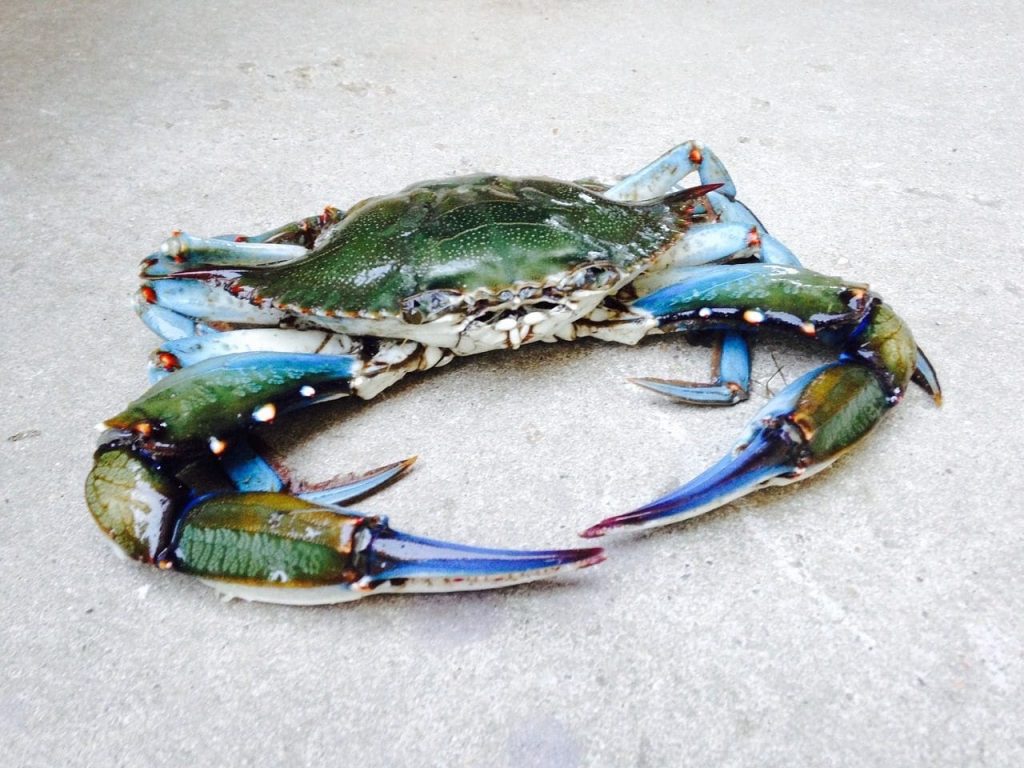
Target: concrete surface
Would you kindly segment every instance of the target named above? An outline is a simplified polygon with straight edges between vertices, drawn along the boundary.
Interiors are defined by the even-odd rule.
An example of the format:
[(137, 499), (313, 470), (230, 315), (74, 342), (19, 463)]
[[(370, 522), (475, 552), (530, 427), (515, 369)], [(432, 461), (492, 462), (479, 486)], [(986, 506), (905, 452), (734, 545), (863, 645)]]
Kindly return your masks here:
[[(0, 7), (0, 288), (6, 328), (0, 340), (0, 569), (0, 749), (3, 765), (728, 766), (1018, 766), (1024, 763), (1020, 402), (1022, 46), (1019, 3), (843, 4), (430, 4), (43, 2), (7, 0)], [(129, 310), (137, 261), (177, 226), (196, 233), (257, 230), (425, 178), (480, 169), (570, 177), (624, 174), (691, 136), (714, 147), (736, 177), (742, 196), (811, 267), (872, 282), (909, 321), (940, 372), (948, 398), (940, 411), (916, 390), (862, 449), (805, 486), (766, 492), (684, 526), (612, 542), (607, 564), (548, 584), (477, 595), (375, 599), (335, 609), (294, 609), (220, 601), (200, 583), (115, 560), (90, 521), (81, 494), (98, 422), (144, 390), (144, 359), (155, 341)], [(569, 546), (583, 527), (671, 488), (723, 452), (758, 404), (705, 413), (664, 402), (623, 382), (626, 375), (701, 376), (708, 353), (668, 339), (629, 350), (589, 342), (467, 361), (401, 386), (365, 408), (341, 404), (282, 432), (294, 466), (309, 478), (421, 455), (411, 477), (361, 506), (409, 530), (494, 546)], [(758, 348), (758, 402), (809, 363), (807, 354), (776, 343)]]

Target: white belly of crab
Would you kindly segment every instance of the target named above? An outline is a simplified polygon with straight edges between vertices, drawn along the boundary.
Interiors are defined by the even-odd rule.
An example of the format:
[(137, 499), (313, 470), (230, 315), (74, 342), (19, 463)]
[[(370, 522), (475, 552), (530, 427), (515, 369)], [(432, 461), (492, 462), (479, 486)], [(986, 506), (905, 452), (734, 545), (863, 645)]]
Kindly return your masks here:
[(491, 313), (486, 320), (458, 313), (452, 313), (424, 323), (407, 323), (400, 316), (388, 315), (376, 317), (319, 317), (309, 318), (319, 326), (337, 333), (416, 342), (425, 346), (449, 350), (459, 356), (472, 355), (499, 349), (517, 348), (524, 344), (539, 341), (571, 340), (576, 337), (574, 323), (592, 313), (609, 292), (604, 290), (583, 290), (573, 292), (569, 298), (549, 307), (539, 308), (528, 303)]

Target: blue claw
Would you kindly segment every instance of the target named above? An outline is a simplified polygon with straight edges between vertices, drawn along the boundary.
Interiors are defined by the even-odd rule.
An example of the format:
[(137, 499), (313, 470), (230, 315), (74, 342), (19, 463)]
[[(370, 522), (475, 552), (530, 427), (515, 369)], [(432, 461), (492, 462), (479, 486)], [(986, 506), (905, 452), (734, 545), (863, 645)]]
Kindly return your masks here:
[(605, 558), (601, 548), (522, 551), (473, 547), (420, 537), (393, 530), (383, 523), (374, 533), (372, 543), (369, 547), (364, 582), (369, 589), (390, 582), (388, 591), (429, 592), (443, 592), (484, 589), (527, 582), (547, 577), (562, 569), (587, 567), (602, 562)]
[(317, 487), (311, 487), (296, 494), (300, 498), (320, 505), (339, 505), (371, 495), (397, 479), (415, 463), (417, 457), (411, 457), (404, 460), (376, 468), (361, 475), (327, 482)]
[[(396, 592), (421, 593), (493, 589), (547, 578), (562, 570), (585, 568), (605, 559), (600, 548), (529, 551), (480, 548), (419, 537), (393, 530), (384, 517), (365, 517), (354, 511), (317, 505), (284, 493), (213, 493), (193, 500), (183, 509), (172, 532), (149, 531), (147, 518), (132, 514), (141, 481), (152, 482), (154, 473), (127, 450), (103, 453), (103, 464), (93, 474), (92, 485), (113, 488), (115, 505), (95, 505), (108, 536), (134, 544), (140, 529), (154, 542), (151, 548), (132, 546), (131, 556), (195, 575), (227, 596), (281, 604), (312, 605), (340, 603), (372, 595)], [(149, 496), (156, 502), (172, 501), (176, 489), (160, 482)]]
[(713, 383), (700, 383), (654, 378), (635, 378), (630, 381), (651, 390), (689, 404), (700, 405), (732, 405), (748, 399), (750, 380), (750, 357), (748, 343), (740, 333), (726, 332), (722, 337), (713, 355)]
[(743, 438), (726, 457), (680, 488), (636, 510), (605, 519), (582, 533), (584, 538), (596, 538), (614, 529), (629, 527), (636, 529), (661, 526), (695, 517), (763, 487), (794, 482), (824, 469), (871, 431), (892, 404), (876, 373), (861, 364), (833, 363), (808, 372), (790, 384), (762, 409)]
[(348, 502), (371, 495), (397, 479), (417, 461), (414, 457), (376, 468), (360, 475), (350, 475), (315, 484), (300, 483), (288, 479), (288, 472), (282, 467), (273, 465), (252, 447), (249, 440), (236, 439), (232, 446), (220, 457), (221, 466), (240, 492), (282, 492), (289, 487), (295, 496), (311, 503), (326, 506), (342, 505)]
[(625, 527), (650, 528), (690, 519), (712, 510), (763, 486), (790, 482), (785, 477), (797, 471), (799, 445), (782, 428), (760, 431), (738, 454), (728, 455), (680, 488), (644, 506), (630, 512), (608, 518), (581, 533), (584, 538), (601, 537), (611, 529)]

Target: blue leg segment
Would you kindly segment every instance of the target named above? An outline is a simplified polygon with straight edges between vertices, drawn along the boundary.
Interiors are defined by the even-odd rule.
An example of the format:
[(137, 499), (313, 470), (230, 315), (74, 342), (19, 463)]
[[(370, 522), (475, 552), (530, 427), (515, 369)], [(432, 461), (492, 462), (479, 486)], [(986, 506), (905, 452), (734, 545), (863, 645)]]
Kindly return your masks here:
[(176, 371), (211, 359), (228, 355), (252, 352), (269, 352), (344, 355), (353, 353), (358, 347), (347, 337), (323, 331), (270, 328), (249, 328), (218, 332), (210, 332), (166, 341), (155, 351), (150, 360), (150, 380), (155, 383)]
[(201, 316), (214, 314), (221, 322), (260, 325), (275, 324), (285, 317), (283, 313), (274, 309), (261, 309), (224, 291), (214, 288), (200, 280), (172, 278), (166, 278), (143, 284), (135, 296), (135, 308), (143, 323), (164, 340), (173, 341), (207, 333), (217, 333), (201, 320)]
[(171, 309), (159, 306), (142, 301), (138, 301), (136, 306), (140, 319), (151, 331), (164, 340), (171, 341), (191, 337), (206, 332), (214, 332), (210, 328), (192, 318)]
[(785, 245), (768, 233), (767, 229), (748, 207), (738, 200), (727, 198), (713, 191), (708, 197), (720, 222), (745, 226), (749, 242), (759, 243), (751, 255), (763, 263), (778, 264), (786, 266), (801, 267), (799, 260)]
[(415, 461), (415, 457), (380, 467), (358, 475), (348, 475), (317, 484), (310, 484), (293, 481), (283, 468), (274, 466), (254, 449), (249, 440), (237, 440), (221, 458), (221, 466), (240, 492), (289, 492), (306, 501), (324, 506), (335, 506), (372, 495), (396, 480), (408, 470)]
[(293, 244), (300, 244), (314, 239), (326, 228), (344, 218), (345, 211), (328, 205), (321, 214), (310, 216), (278, 227), (256, 235), (246, 235), (231, 234), (218, 236), (213, 239), (253, 243)]
[(177, 231), (142, 262), (142, 277), (161, 277), (198, 266), (263, 266), (285, 263), (305, 256), (320, 233), (343, 218), (344, 212), (329, 206), (321, 214), (296, 221), (254, 236), (234, 235), (222, 235), (210, 238), (198, 237)]
[(680, 144), (639, 171), (618, 182), (603, 193), (607, 197), (614, 200), (635, 201), (657, 198), (671, 192), (688, 174), (697, 171), (702, 184), (720, 184), (719, 193), (730, 199), (736, 196), (736, 188), (727, 170), (714, 153), (708, 148), (692, 140)]
[(688, 404), (701, 405), (733, 405), (749, 398), (750, 372), (750, 358), (748, 342), (743, 335), (735, 332), (725, 332), (717, 339), (712, 362), (712, 383), (701, 383), (653, 378), (635, 378), (632, 382), (651, 390)]
[(143, 323), (159, 336), (169, 342), (204, 334), (218, 333), (200, 318), (214, 313), (220, 322), (259, 325), (275, 324), (285, 317), (281, 311), (274, 309), (259, 308), (226, 292), (213, 287), (200, 280), (173, 278), (165, 278), (143, 283), (136, 295), (135, 302), (136, 311)]
[(369, 584), (392, 581), (400, 590), (421, 592), (487, 588), (503, 581), (512, 584), (536, 579), (567, 567), (584, 567), (604, 561), (603, 551), (599, 549), (533, 550), (518, 551), (467, 546), (416, 536), (391, 529), (384, 523), (374, 536), (367, 557), (367, 574), (364, 578)]
[(287, 485), (276, 470), (261, 456), (253, 448), (249, 440), (237, 439), (221, 457), (221, 466), (238, 490), (246, 492), (280, 492), (285, 490)]
[[(754, 258), (763, 263), (800, 267), (800, 262), (788, 248), (768, 233), (756, 216), (742, 203), (718, 190), (705, 196), (719, 221), (694, 227), (688, 234), (680, 256), (678, 269), (671, 268), (657, 276), (657, 283), (663, 285), (672, 280), (685, 282), (692, 266), (730, 259)], [(711, 383), (701, 383), (651, 378), (632, 379), (635, 383), (688, 404), (701, 405), (733, 405), (748, 398), (751, 374), (750, 346), (741, 333), (731, 331), (721, 334), (714, 344)]]
[(416, 456), (404, 460), (376, 468), (360, 475), (351, 475), (315, 485), (299, 485), (296, 495), (304, 500), (321, 505), (340, 505), (372, 495), (398, 479), (416, 462)]
[[(760, 254), (761, 241), (754, 228), (741, 223), (723, 221), (695, 225), (688, 230), (685, 237), (673, 247), (672, 254), (675, 260), (669, 271), (676, 269), (685, 269), (717, 262), (750, 258), (757, 258)], [(658, 274), (662, 280), (667, 279), (668, 275)]]
[(139, 292), (140, 302), (148, 306), (154, 306), (171, 310), (185, 316), (195, 316), (200, 312), (215, 316), (219, 322), (259, 325), (263, 326), (274, 325), (286, 316), (283, 312), (276, 309), (256, 306), (202, 280), (177, 278), (166, 278), (142, 284)]
[[(700, 273), (693, 270), (693, 265), (714, 263), (731, 258), (753, 257), (765, 263), (799, 267), (799, 261), (784, 245), (766, 233), (756, 219), (745, 206), (720, 196), (710, 202), (723, 220), (695, 227), (688, 233), (678, 267), (671, 267), (648, 279), (641, 278), (638, 284), (647, 296), (655, 289), (674, 283), (684, 285)], [(712, 365), (712, 381), (708, 384), (649, 378), (634, 379), (635, 383), (690, 404), (705, 405), (733, 405), (748, 398), (751, 373), (750, 344), (737, 332), (726, 332), (715, 341)]]
[(142, 277), (161, 277), (198, 266), (264, 266), (285, 263), (307, 255), (309, 251), (303, 246), (285, 243), (272, 243), (230, 240), (224, 238), (202, 238), (180, 232), (165, 241), (160, 250), (147, 257), (142, 266)]

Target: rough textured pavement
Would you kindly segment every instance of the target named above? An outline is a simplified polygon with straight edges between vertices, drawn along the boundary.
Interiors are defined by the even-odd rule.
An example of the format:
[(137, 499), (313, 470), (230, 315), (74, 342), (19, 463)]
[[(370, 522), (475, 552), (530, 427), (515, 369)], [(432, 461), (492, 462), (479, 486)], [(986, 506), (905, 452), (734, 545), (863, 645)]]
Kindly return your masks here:
[[(49, 2), (6, 0), (0, 8), (0, 284), (6, 331), (0, 338), (0, 751), (5, 765), (117, 765), (616, 766), (709, 765), (1017, 766), (1024, 763), (1020, 400), (1022, 56), (1019, 3), (940, 3), (924, 11), (880, 2), (798, 10), (791, 3), (711, 4), (394, 4)], [(252, 232), (421, 179), (481, 169), (569, 177), (626, 174), (687, 137), (706, 141), (734, 173), (743, 199), (813, 268), (871, 282), (907, 318), (941, 374), (947, 403), (940, 411), (915, 390), (860, 451), (804, 486), (763, 492), (687, 525), (611, 542), (606, 564), (550, 583), (479, 595), (380, 598), (322, 610), (221, 602), (202, 584), (116, 560), (89, 519), (81, 494), (98, 423), (141, 392), (152, 338), (129, 309), (137, 261), (177, 227), (196, 233)], [(279, 432), (294, 468), (312, 479), (419, 454), (412, 476), (361, 506), (410, 531), (492, 546), (574, 546), (575, 531), (662, 493), (718, 457), (766, 397), (815, 358), (778, 341), (758, 346), (755, 403), (704, 412), (671, 404), (623, 382), (630, 375), (701, 377), (708, 351), (667, 338), (632, 350), (585, 342), (468, 360), (400, 386), (369, 405), (338, 404)]]

